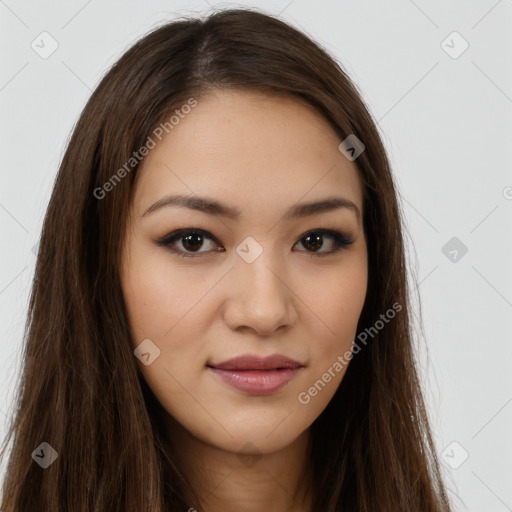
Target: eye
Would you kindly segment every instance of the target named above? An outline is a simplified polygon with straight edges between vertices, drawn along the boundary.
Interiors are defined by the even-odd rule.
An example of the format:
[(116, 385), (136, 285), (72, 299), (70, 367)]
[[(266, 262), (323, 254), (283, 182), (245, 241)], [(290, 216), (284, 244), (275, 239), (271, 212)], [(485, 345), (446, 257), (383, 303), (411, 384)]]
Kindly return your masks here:
[[(198, 257), (194, 253), (198, 253), (211, 252), (209, 251), (200, 251), (198, 250), (203, 244), (205, 240), (214, 241), (216, 239), (207, 232), (203, 230), (190, 228), (191, 229), (181, 229), (171, 233), (156, 241), (156, 245), (164, 246), (168, 248), (171, 252), (175, 253), (179, 256), (186, 258)], [(174, 247), (177, 241), (181, 241), (181, 245), (183, 249)]]
[[(313, 256), (324, 256), (332, 254), (352, 244), (354, 241), (351, 236), (336, 231), (324, 229), (316, 229), (307, 232), (302, 236), (298, 242), (308, 249), (308, 247), (312, 250), (307, 250), (307, 252), (313, 252)], [(325, 247), (324, 238), (331, 239), (331, 249), (324, 252), (318, 252), (318, 249)]]
[[(214, 252), (223, 252), (224, 248), (219, 248), (211, 250), (200, 250), (205, 242), (208, 241), (220, 244), (215, 237), (203, 229), (192, 228), (180, 229), (169, 234), (162, 238), (155, 241), (157, 245), (165, 247), (172, 252), (183, 258), (191, 258), (198, 257), (202, 252), (210, 255)], [(324, 256), (332, 254), (341, 250), (352, 244), (354, 240), (351, 236), (336, 231), (325, 229), (317, 229), (309, 231), (302, 235), (294, 247), (300, 242), (307, 250), (298, 252), (309, 252), (313, 256)], [(326, 251), (319, 252), (319, 249), (323, 249), (326, 247), (325, 239), (330, 239), (331, 243), (327, 245), (330, 249)], [(181, 244), (181, 248), (176, 246)]]

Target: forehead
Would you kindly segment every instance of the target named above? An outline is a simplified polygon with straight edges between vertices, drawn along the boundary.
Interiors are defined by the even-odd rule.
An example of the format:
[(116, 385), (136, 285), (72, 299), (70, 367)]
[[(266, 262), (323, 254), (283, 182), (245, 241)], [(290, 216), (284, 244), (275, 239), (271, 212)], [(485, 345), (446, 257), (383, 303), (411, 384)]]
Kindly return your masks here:
[(305, 102), (291, 97), (270, 96), (259, 92), (216, 90), (197, 98), (197, 105), (186, 114), (181, 115), (179, 121), (149, 152), (141, 164), (134, 201), (139, 212), (167, 193), (184, 193), (210, 196), (235, 206), (244, 212), (257, 214), (270, 209), (274, 211), (302, 200), (313, 200), (336, 194), (350, 199), (362, 209), (362, 186), (356, 165), (345, 157), (338, 149), (341, 139), (321, 115)]

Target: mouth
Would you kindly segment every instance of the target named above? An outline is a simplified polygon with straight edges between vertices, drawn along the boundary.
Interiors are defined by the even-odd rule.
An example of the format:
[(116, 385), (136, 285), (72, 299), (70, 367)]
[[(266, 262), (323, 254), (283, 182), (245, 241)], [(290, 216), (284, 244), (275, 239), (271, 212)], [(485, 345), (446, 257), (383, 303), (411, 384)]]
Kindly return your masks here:
[(295, 377), (300, 370), (304, 368), (304, 365), (294, 360), (282, 355), (277, 354), (263, 358), (249, 355), (235, 358), (219, 363), (211, 363), (207, 364), (207, 368), (214, 374), (218, 376), (223, 382), (236, 389), (251, 395), (268, 395), (277, 391), (282, 388)]

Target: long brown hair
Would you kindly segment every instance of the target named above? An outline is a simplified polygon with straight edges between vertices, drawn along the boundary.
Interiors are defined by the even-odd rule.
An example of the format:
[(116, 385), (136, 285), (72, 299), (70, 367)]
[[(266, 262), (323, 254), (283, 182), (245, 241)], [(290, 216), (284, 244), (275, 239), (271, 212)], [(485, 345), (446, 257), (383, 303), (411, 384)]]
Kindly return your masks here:
[[(399, 313), (372, 337), (353, 358), (333, 399), (311, 427), (314, 510), (324, 512), (437, 512), (450, 510), (417, 374), (410, 320), (411, 313), (403, 238), (403, 223), (388, 159), (375, 124), (353, 83), (332, 56), (302, 33), (274, 17), (249, 9), (234, 9), (213, 13), (207, 19), (188, 17), (157, 28), (133, 45), (100, 81), (78, 120), (58, 172), (44, 222), (26, 322), (23, 367), (14, 417), (1, 453), (12, 443), (1, 503), (2, 512), (97, 512), (186, 511), (189, 507), (184, 498), (188, 483), (175, 460), (162, 427), (162, 408), (147, 386), (135, 360), (119, 278), (120, 255), (138, 165), (125, 166), (156, 127), (191, 98), (200, 101), (201, 95), (215, 88), (247, 89), (298, 97), (318, 109), (342, 140), (354, 133), (366, 146), (356, 162), (364, 188), (364, 228), (368, 245), (369, 269), (368, 292), (358, 326), (358, 333), (374, 325), (393, 304), (402, 306)], [(46, 470), (35, 463), (31, 454), (45, 441), (59, 454)], [(124, 173), (102, 198), (97, 192), (124, 166)]]

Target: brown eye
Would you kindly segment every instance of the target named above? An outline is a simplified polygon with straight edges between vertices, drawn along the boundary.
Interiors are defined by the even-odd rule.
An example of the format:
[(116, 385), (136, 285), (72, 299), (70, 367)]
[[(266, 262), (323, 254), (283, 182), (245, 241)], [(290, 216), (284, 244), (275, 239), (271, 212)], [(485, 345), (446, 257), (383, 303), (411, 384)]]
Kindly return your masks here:
[(197, 233), (192, 233), (192, 234), (182, 237), (182, 244), (186, 250), (194, 252), (201, 248), (203, 241), (203, 236)]
[[(310, 231), (301, 237), (300, 242), (307, 250), (302, 252), (318, 253), (316, 255), (321, 256), (334, 253), (348, 246), (353, 243), (353, 239), (349, 236), (338, 232), (324, 229), (319, 229)], [(331, 250), (318, 251), (325, 247), (326, 244), (328, 248), (330, 244)], [(326, 238), (331, 240), (331, 243), (324, 244)]]
[(315, 234), (317, 235), (308, 235), (301, 240), (303, 240), (302, 242), (303, 246), (314, 251), (315, 251), (322, 247), (323, 243), (323, 240), (322, 235)]
[[(184, 258), (197, 257), (204, 253), (211, 253), (211, 250), (200, 250), (204, 245), (206, 241), (215, 242), (215, 238), (205, 231), (198, 229), (181, 229), (170, 234), (161, 239), (156, 241), (157, 245), (164, 246), (168, 248), (171, 251)], [(183, 248), (176, 247), (180, 241)]]

